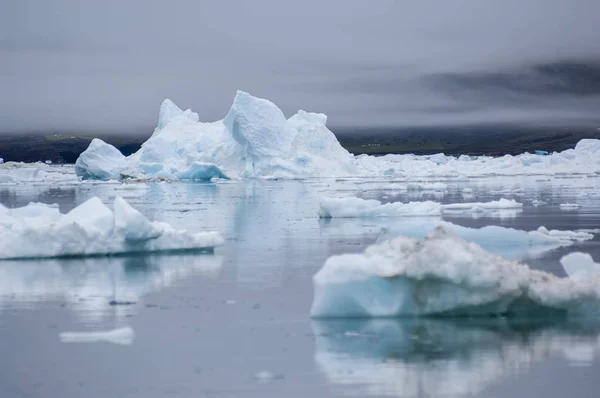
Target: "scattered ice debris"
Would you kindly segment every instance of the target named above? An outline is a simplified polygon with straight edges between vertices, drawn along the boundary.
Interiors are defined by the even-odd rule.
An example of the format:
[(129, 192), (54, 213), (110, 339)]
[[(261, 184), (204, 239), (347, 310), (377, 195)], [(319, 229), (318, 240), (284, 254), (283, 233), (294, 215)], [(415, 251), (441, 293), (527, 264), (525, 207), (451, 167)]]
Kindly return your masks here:
[[(409, 155), (389, 155), (378, 157), (365, 155), (353, 156), (342, 147), (334, 135), (326, 126), (327, 117), (323, 114), (301, 111), (287, 119), (279, 108), (270, 101), (254, 97), (239, 90), (225, 119), (210, 123), (200, 122), (197, 114), (189, 110), (183, 111), (168, 99), (160, 107), (158, 124), (153, 134), (135, 154), (125, 157), (114, 147), (96, 138), (76, 162), (76, 174), (87, 179), (101, 179), (135, 177), (142, 178), (193, 179), (209, 180), (213, 178), (286, 178), (368, 176), (400, 176), (404, 178), (460, 177), (536, 175), (592, 174), (600, 171), (600, 140), (590, 139), (581, 140), (574, 149), (542, 156), (528, 153), (516, 156), (491, 157), (447, 156), (440, 154), (423, 156)], [(410, 185), (409, 189), (443, 190), (442, 183)]]
[(59, 335), (61, 342), (66, 343), (87, 343), (106, 342), (123, 345), (128, 345), (132, 344), (135, 336), (133, 329), (129, 327), (120, 328), (108, 331), (96, 332), (64, 332)]
[(577, 210), (581, 207), (579, 204), (573, 203), (564, 203), (559, 205), (560, 209), (566, 211), (570, 211)]
[(203, 232), (193, 233), (182, 230), (176, 230), (168, 224), (160, 222), (151, 222), (119, 196), (114, 199), (113, 210), (109, 209), (99, 198), (95, 197), (81, 204), (66, 214), (60, 214), (56, 208), (41, 204), (31, 204), (22, 208), (8, 209), (0, 205), (0, 259), (65, 257), (74, 256), (90, 256), (132, 253), (186, 250), (211, 250), (224, 242), (218, 232)]
[(541, 156), (549, 156), (549, 152), (541, 150), (536, 150), (535, 153), (536, 155)]
[(371, 317), (440, 315), (449, 316), (474, 316), (497, 315), (530, 316), (540, 313), (588, 313), (600, 312), (600, 275), (582, 281), (558, 277), (542, 271), (532, 270), (525, 265), (487, 252), (477, 245), (467, 242), (443, 227), (438, 227), (422, 240), (400, 237), (367, 248), (364, 253), (339, 255), (330, 257), (314, 277), (314, 297), (311, 313), (312, 317)]
[(48, 165), (42, 162), (32, 163), (8, 162), (4, 163), (0, 163), (0, 185), (30, 184), (33, 183), (44, 183), (62, 185), (71, 185), (80, 184), (81, 180), (77, 177), (73, 171), (73, 167), (62, 165), (58, 166)]
[(371, 199), (365, 199), (354, 197), (346, 198), (322, 198), (320, 201), (319, 218), (326, 218), (391, 217), (424, 216), (440, 216), (444, 213), (462, 213), (469, 212), (474, 214), (478, 214), (505, 209), (522, 209), (522, 204), (513, 200), (501, 199), (497, 201), (478, 203), (460, 203), (443, 205), (437, 202), (427, 201), (403, 203), (397, 202), (384, 204), (377, 200)]
[(595, 262), (590, 254), (579, 252), (573, 252), (562, 257), (560, 261), (565, 271), (569, 277), (574, 280), (584, 280), (595, 276), (596, 275), (600, 275), (600, 264)]

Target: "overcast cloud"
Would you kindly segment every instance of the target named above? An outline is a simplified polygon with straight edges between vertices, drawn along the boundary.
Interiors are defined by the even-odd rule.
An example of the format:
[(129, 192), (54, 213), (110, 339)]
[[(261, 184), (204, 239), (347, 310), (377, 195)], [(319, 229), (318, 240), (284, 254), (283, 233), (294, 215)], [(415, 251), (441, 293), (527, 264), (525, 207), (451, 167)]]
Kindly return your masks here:
[(156, 123), (159, 104), (168, 96), (181, 107), (194, 109), (205, 122), (220, 119), (226, 114), (237, 88), (274, 101), (289, 116), (299, 108), (327, 113), (331, 126), (416, 126), (505, 122), (586, 125), (600, 123), (600, 0), (410, 1), (307, 0), (294, 2), (278, 0), (231, 1), (75, 0), (0, 0), (0, 133), (27, 132), (122, 133), (151, 132)]

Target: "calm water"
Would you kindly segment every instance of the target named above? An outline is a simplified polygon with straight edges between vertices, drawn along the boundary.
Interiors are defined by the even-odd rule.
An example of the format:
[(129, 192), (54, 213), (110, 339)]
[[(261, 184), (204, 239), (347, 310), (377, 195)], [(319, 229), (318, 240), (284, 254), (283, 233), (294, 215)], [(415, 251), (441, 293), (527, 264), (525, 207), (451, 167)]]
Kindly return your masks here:
[[(0, 186), (0, 202), (13, 208), (34, 201), (58, 203), (63, 213), (93, 195), (108, 202), (118, 193), (151, 219), (170, 222), (179, 229), (221, 231), (227, 243), (213, 255), (142, 256), (105, 259), (13, 262), (0, 262), (0, 397), (122, 397), (207, 396), (232, 397), (425, 396), (596, 397), (599, 389), (600, 323), (591, 319), (489, 320), (357, 320), (311, 321), (312, 276), (331, 254), (360, 251), (370, 244), (394, 234), (403, 225), (404, 219), (352, 220), (318, 220), (318, 196), (358, 196), (386, 201), (437, 200), (445, 203), (513, 198), (526, 204), (523, 211), (478, 218), (463, 214), (445, 218), (453, 223), (473, 227), (495, 224), (529, 231), (542, 225), (559, 229), (591, 229), (600, 228), (600, 180), (589, 178), (547, 180), (532, 177), (451, 182), (445, 192), (390, 190), (388, 186), (405, 182), (353, 180), (253, 181), (211, 184), (160, 183), (141, 185), (88, 184), (76, 187), (24, 186)], [(587, 251), (600, 262), (600, 239), (541, 253), (512, 254), (534, 267), (563, 275), (558, 259), (572, 250)], [(61, 342), (60, 333), (110, 330), (129, 326), (135, 334), (129, 344)], [(568, 202), (581, 204), (580, 210), (565, 212), (557, 205)], [(112, 300), (131, 303), (127, 305), (109, 305)], [(533, 199), (547, 203), (534, 208)]]

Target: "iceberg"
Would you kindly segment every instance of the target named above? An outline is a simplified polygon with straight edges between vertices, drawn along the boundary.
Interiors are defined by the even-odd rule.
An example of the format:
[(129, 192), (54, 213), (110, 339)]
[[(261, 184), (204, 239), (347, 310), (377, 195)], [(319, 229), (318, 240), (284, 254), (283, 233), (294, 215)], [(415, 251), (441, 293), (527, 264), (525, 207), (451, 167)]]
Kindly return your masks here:
[(116, 179), (125, 177), (209, 180), (213, 178), (254, 178), (261, 177), (294, 178), (329, 175), (351, 175), (359, 173), (354, 156), (342, 148), (335, 136), (326, 126), (327, 117), (322, 114), (301, 111), (287, 119), (279, 108), (270, 101), (254, 97), (239, 90), (229, 111), (223, 120), (210, 123), (201, 123), (197, 114), (189, 110), (183, 111), (170, 100), (165, 100), (160, 107), (158, 124), (153, 134), (142, 146), (139, 151), (125, 158), (115, 147), (95, 139), (77, 161), (76, 174), (85, 179)]
[(108, 331), (86, 332), (63, 332), (58, 335), (62, 343), (84, 343), (107, 342), (122, 345), (129, 345), (133, 343), (135, 333), (131, 327), (124, 327), (123, 328), (115, 329)]
[(122, 169), (124, 169), (126, 157), (116, 148), (100, 139), (94, 137), (86, 151), (81, 154), (76, 161), (75, 166), (75, 171), (76, 175), (85, 179), (97, 179), (102, 180), (120, 178)]
[(425, 201), (404, 203), (396, 202), (383, 204), (379, 201), (374, 199), (364, 199), (356, 197), (350, 197), (346, 198), (322, 198), (320, 202), (319, 218), (347, 218), (370, 217), (395, 217), (418, 216), (440, 216), (444, 213), (459, 213), (470, 212), (476, 214), (505, 209), (509, 210), (522, 209), (523, 205), (513, 200), (502, 199), (495, 201), (479, 203), (475, 202), (469, 203), (460, 203), (443, 205), (437, 202), (429, 201)]
[(600, 274), (591, 275), (585, 280), (558, 277), (543, 271), (533, 270), (524, 264), (489, 253), (477, 245), (466, 241), (444, 227), (438, 227), (422, 240), (400, 237), (367, 248), (364, 253), (331, 256), (313, 278), (314, 288), (314, 298), (310, 315), (315, 318), (332, 317), (388, 317), (411, 316), (482, 316), (493, 315), (532, 316), (538, 314), (564, 314), (597, 313), (600, 309)]
[(8, 209), (0, 204), (0, 259), (47, 258), (77, 256), (93, 256), (132, 253), (189, 250), (205, 250), (210, 251), (224, 242), (218, 232), (199, 232), (193, 233), (182, 230), (176, 230), (168, 224), (159, 222), (151, 222), (119, 196), (116, 196), (112, 210), (96, 197), (90, 199), (65, 214), (60, 214), (55, 207), (36, 203), (17, 209)]

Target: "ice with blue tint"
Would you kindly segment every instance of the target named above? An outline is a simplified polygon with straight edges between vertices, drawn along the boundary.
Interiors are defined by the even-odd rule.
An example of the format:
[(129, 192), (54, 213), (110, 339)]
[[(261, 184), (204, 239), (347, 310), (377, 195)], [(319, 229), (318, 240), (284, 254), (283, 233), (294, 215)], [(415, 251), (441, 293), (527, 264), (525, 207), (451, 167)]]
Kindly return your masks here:
[(113, 211), (109, 208), (97, 197), (91, 198), (65, 214), (60, 214), (55, 207), (36, 203), (32, 203), (22, 208), (8, 209), (0, 204), (0, 259), (29, 258), (46, 258), (72, 256), (91, 256), (130, 253), (172, 251), (179, 250), (211, 250), (223, 244), (223, 239), (218, 232), (190, 232), (183, 230), (177, 230), (168, 224), (160, 222), (151, 222), (118, 195), (114, 200)]
[[(158, 124), (153, 134), (134, 155), (125, 157), (114, 147), (96, 138), (77, 160), (76, 174), (85, 179), (108, 179), (130, 177), (142, 178), (203, 179), (226, 176), (232, 178), (257, 178), (261, 177), (290, 178), (364, 176), (394, 176), (406, 178), (427, 177), (465, 177), (499, 175), (524, 175), (593, 174), (600, 171), (600, 140), (581, 140), (574, 149), (542, 156), (526, 153), (518, 156), (490, 157), (446, 156), (442, 154), (424, 156), (404, 155), (391, 155), (376, 157), (363, 155), (355, 157), (343, 148), (335, 136), (326, 126), (327, 117), (323, 114), (300, 111), (289, 118), (272, 102), (238, 90), (231, 107), (224, 119), (209, 123), (200, 122), (198, 115), (190, 110), (183, 111), (170, 100), (165, 100), (160, 107)], [(199, 164), (212, 166), (212, 173), (190, 172)], [(442, 183), (425, 189), (439, 190)]]
[(422, 240), (400, 237), (367, 248), (364, 253), (331, 256), (314, 277), (314, 296), (311, 312), (312, 317), (382, 317), (443, 315), (448, 316), (478, 316), (495, 315), (532, 316), (536, 314), (558, 313), (579, 314), (600, 314), (600, 273), (595, 273), (584, 280), (561, 278), (546, 272), (534, 270), (523, 264), (487, 252), (477, 245), (464, 240), (445, 228), (439, 227)]

